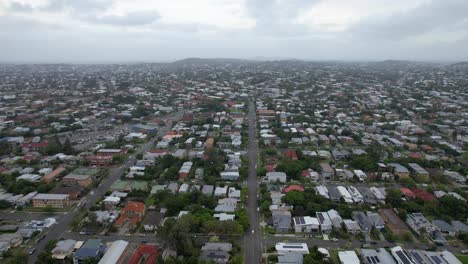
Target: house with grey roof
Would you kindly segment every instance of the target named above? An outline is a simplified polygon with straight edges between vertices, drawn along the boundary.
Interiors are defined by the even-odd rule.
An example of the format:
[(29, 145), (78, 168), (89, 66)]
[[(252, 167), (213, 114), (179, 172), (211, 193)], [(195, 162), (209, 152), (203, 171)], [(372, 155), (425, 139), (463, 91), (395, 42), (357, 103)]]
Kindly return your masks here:
[(375, 228), (379, 230), (383, 230), (385, 226), (385, 223), (381, 216), (377, 213), (371, 212), (367, 212), (367, 216), (369, 220)]
[(213, 185), (204, 185), (202, 188), (202, 193), (206, 195), (211, 195), (209, 196), (213, 195), (214, 187)]
[(377, 199), (376, 198), (372, 192), (368, 187), (362, 186), (360, 186), (356, 188), (358, 189), (358, 190), (361, 194), (365, 203), (371, 204), (375, 204), (377, 203)]
[(213, 262), (217, 264), (225, 264), (229, 263), (230, 256), (230, 252), (232, 249), (232, 244), (230, 243), (213, 243), (209, 242), (202, 246), (201, 251), (200, 259), (210, 262)]
[(395, 260), (385, 248), (371, 249), (363, 249), (365, 248), (361, 249), (361, 254), (365, 264), (375, 264), (379, 263), (392, 264), (396, 264)]
[(342, 194), (338, 191), (337, 186), (329, 185), (328, 187), (327, 185), (328, 192), (329, 198), (330, 196), (331, 201), (338, 202), (340, 202), (340, 200), (342, 196)]
[(282, 172), (267, 172), (265, 179), (266, 181), (270, 182), (274, 182), (278, 181), (282, 183), (285, 183), (287, 181), (287, 177), (286, 173)]
[(73, 263), (76, 264), (81, 264), (88, 263), (86, 262), (94, 259), (95, 260), (99, 260), (103, 255), (105, 248), (105, 246), (100, 239), (88, 239), (75, 254), (73, 258)]
[(288, 232), (291, 227), (291, 212), (286, 210), (272, 210), (272, 219), (273, 225), (275, 228), (277, 232)]
[(179, 187), (179, 185), (177, 183), (173, 182), (171, 182), (167, 187), (167, 189), (171, 191), (172, 193), (176, 193)]
[(343, 219), (343, 224), (344, 224), (346, 229), (348, 233), (355, 234), (359, 233), (361, 230), (360, 226), (359, 226), (358, 222), (350, 219)]
[(433, 220), (432, 222), (433, 224), (442, 234), (450, 236), (454, 236), (456, 233), (455, 228), (444, 220)]
[(55, 247), (51, 252), (54, 259), (64, 259), (68, 256), (69, 256), (73, 253), (76, 242), (75, 240), (69, 239), (65, 239), (67, 240), (62, 240), (58, 241)]
[(353, 219), (358, 223), (362, 231), (367, 232), (369, 232), (372, 228), (373, 225), (365, 213), (361, 211), (353, 211), (352, 214)]
[(468, 233), (468, 226), (462, 222), (457, 220), (453, 221), (451, 221), (451, 224), (453, 228), (454, 228), (456, 233), (461, 234), (463, 234)]
[(278, 255), (278, 264), (302, 264), (303, 262), (303, 256), (302, 254), (292, 253), (285, 253), (287, 254)]
[(327, 213), (332, 223), (333, 227), (337, 229), (341, 229), (343, 221), (341, 217), (338, 212), (337, 210), (332, 209), (328, 211), (327, 212)]

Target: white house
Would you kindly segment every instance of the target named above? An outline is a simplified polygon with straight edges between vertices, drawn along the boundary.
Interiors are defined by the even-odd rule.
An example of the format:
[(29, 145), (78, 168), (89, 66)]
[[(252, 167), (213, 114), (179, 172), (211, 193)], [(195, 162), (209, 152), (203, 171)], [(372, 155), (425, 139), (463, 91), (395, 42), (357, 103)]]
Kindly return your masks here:
[(295, 232), (298, 233), (314, 233), (319, 232), (320, 228), (320, 224), (317, 218), (308, 216), (300, 216), (298, 217), (294, 217), (293, 219)]

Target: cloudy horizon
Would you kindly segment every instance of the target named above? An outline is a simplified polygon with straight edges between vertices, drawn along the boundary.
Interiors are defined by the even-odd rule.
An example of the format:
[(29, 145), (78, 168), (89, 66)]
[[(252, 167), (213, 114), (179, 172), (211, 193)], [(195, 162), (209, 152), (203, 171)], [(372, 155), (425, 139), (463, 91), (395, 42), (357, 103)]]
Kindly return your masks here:
[(0, 62), (155, 62), (172, 61), (189, 57), (254, 59), (259, 58), (290, 58), (308, 60), (370, 61), (391, 59), (425, 61), (468, 61), (468, 1), (458, 0), (395, 0), (390, 2), (382, 0), (164, 0), (155, 1), (135, 0), (3, 0), (0, 4)]

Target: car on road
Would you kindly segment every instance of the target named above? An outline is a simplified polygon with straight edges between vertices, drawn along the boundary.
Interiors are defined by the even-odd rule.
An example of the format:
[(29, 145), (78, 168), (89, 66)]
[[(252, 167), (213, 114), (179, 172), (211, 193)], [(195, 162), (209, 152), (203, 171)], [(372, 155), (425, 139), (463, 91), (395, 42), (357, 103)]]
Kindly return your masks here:
[(35, 254), (34, 253), (36, 250), (36, 248), (31, 248), (28, 252), (29, 255)]
[(340, 241), (336, 238), (332, 238), (331, 241), (333, 242), (335, 242)]
[(255, 231), (253, 230), (251, 230), (251, 234), (254, 234)]
[(139, 243), (145, 244), (148, 242), (145, 240), (144, 240)]
[(468, 250), (461, 250), (462, 255), (463, 254), (467, 254), (468, 252)]

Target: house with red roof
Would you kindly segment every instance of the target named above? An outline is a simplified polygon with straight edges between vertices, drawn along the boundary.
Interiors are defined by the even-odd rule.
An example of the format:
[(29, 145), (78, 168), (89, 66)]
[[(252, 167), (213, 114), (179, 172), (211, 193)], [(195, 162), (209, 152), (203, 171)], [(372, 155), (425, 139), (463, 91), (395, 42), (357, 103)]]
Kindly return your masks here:
[(408, 156), (410, 158), (415, 159), (419, 159), (423, 156), (420, 155), (422, 154), (416, 153), (412, 152), (414, 153), (409, 153)]
[(292, 159), (293, 160), (298, 160), (298, 158), (297, 153), (293, 150), (286, 150), (284, 153), (284, 155), (288, 158)]
[(400, 190), (406, 198), (413, 199), (417, 198), (416, 197), (416, 194), (409, 189), (409, 188), (402, 187), (401, 189), (400, 187)]
[(436, 197), (432, 194), (424, 190), (416, 188), (412, 188), (411, 190), (415, 195), (416, 197), (421, 199), (425, 202), (429, 202), (437, 200), (436, 199)]
[(40, 152), (44, 150), (48, 147), (48, 141), (40, 141), (42, 142), (37, 142), (23, 143), (21, 147), (22, 147), (22, 151), (25, 153), (33, 151), (38, 152)]
[(120, 227), (127, 224), (131, 227), (135, 227), (137, 223), (141, 222), (143, 219), (145, 214), (146, 208), (144, 203), (143, 202), (139, 202), (129, 201), (121, 211), (120, 214), (119, 218), (115, 221), (114, 225), (118, 227)]
[(291, 191), (296, 191), (303, 192), (305, 191), (303, 187), (298, 185), (292, 185), (288, 186), (284, 188), (283, 189), (283, 193), (287, 193)]
[(140, 244), (131, 257), (129, 261), (129, 264), (138, 264), (140, 263), (153, 264), (157, 263), (157, 260), (160, 254), (160, 251), (158, 246), (157, 245), (145, 244)]

